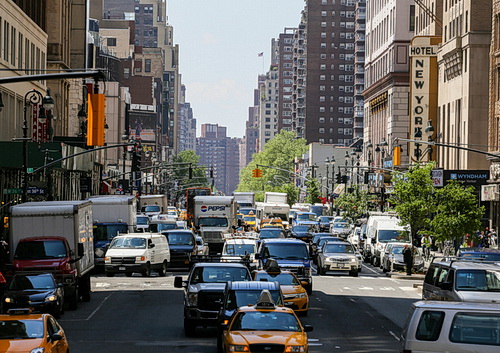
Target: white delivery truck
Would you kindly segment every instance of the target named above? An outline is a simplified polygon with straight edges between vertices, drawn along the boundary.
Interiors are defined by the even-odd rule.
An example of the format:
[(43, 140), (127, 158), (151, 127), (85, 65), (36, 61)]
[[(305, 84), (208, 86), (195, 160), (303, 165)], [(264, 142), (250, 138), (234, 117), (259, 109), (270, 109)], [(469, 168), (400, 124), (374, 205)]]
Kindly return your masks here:
[(194, 225), (206, 243), (208, 243), (211, 253), (220, 253), (224, 243), (224, 238), (223, 234), (231, 233), (238, 226), (238, 222), (236, 214), (236, 206), (233, 196), (194, 196)]
[(394, 216), (390, 217), (375, 216), (377, 217), (370, 222), (370, 216), (367, 226), (367, 240), (365, 243), (365, 249), (368, 248), (370, 262), (375, 266), (379, 266), (381, 262), (381, 256), (385, 249), (386, 244), (390, 242), (411, 243), (409, 227), (400, 225), (401, 220), (397, 217)]
[(264, 203), (266, 203), (287, 204), (288, 202), (286, 193), (270, 192), (265, 192), (264, 197)]
[(164, 213), (166, 213), (168, 204), (167, 195), (159, 194), (161, 195), (141, 195), (139, 198), (139, 208), (140, 212), (146, 215), (151, 218), (152, 216)]
[(105, 195), (103, 196), (94, 196), (87, 199), (92, 202), (93, 228), (95, 254), (94, 258), (97, 266), (104, 266), (104, 256), (109, 244), (116, 235), (133, 232), (136, 225), (137, 207), (137, 198), (132, 195)]
[(255, 193), (253, 192), (233, 192), (233, 195), (238, 208), (254, 208), (255, 206)]
[(69, 305), (69, 309), (76, 309), (79, 297), (84, 301), (89, 301), (91, 292), (90, 281), (90, 273), (94, 266), (94, 253), (92, 229), (92, 206), (90, 201), (47, 201), (25, 203), (11, 207), (11, 244), (12, 264), (14, 272), (29, 272), (52, 273), (58, 282), (64, 285), (65, 300)]
[(260, 224), (263, 219), (268, 218), (280, 218), (284, 227), (288, 229), (289, 223), (289, 218), (290, 206), (285, 203), (274, 203), (256, 202), (256, 210), (257, 228), (260, 229)]

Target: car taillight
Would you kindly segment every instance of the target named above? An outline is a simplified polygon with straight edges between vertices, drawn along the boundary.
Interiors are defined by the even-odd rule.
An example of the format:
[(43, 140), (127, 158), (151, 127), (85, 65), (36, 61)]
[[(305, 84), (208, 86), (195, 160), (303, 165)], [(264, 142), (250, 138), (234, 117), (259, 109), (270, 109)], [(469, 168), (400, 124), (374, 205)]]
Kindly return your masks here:
[(7, 283), (5, 278), (1, 272), (0, 273), (0, 284), (5, 284)]

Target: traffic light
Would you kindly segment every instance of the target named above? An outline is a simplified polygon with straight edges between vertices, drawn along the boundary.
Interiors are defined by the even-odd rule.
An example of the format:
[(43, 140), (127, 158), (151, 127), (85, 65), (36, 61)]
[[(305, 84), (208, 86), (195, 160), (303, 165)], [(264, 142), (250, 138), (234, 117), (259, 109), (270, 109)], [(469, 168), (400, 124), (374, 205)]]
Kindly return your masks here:
[(341, 184), (342, 182), (341, 173), (339, 172), (340, 173), (336, 173), (336, 182), (337, 184)]
[(190, 164), (188, 171), (188, 178), (191, 179), (193, 178), (193, 169), (191, 165)]
[(401, 164), (401, 152), (402, 148), (399, 146), (395, 146), (393, 150), (393, 166), (400, 166)]
[(136, 146), (135, 147), (132, 154), (132, 171), (140, 171), (141, 167), (142, 159), (142, 154), (140, 148), (141, 147)]
[(347, 175), (343, 175), (342, 178), (342, 183), (347, 184), (348, 178), (347, 180)]
[(257, 168), (252, 170), (252, 177), (257, 178), (258, 178), (262, 177), (262, 170)]
[(88, 94), (88, 106), (87, 129), (87, 146), (104, 146), (105, 140), (105, 94)]

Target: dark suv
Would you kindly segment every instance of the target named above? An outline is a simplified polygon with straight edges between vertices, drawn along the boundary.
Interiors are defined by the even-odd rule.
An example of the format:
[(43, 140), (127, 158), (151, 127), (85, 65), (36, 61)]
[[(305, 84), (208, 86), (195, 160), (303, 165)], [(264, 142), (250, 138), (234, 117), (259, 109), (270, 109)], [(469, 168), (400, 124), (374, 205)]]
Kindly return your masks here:
[(311, 260), (308, 248), (304, 241), (288, 238), (286, 239), (271, 239), (263, 240), (260, 246), (255, 258), (259, 260), (259, 268), (265, 268), (266, 264), (269, 259), (273, 259), (277, 262), (279, 267), (294, 273), (301, 282), (308, 282), (304, 287), (309, 295), (312, 293), (312, 275)]
[(191, 256), (196, 255), (197, 247), (195, 235), (191, 230), (168, 230), (160, 232), (166, 237), (169, 244), (170, 253), (171, 257), (170, 263), (170, 267), (189, 267), (191, 263)]
[(176, 276), (174, 282), (174, 287), (179, 288), (184, 288), (184, 328), (186, 336), (192, 336), (195, 332), (196, 326), (216, 326), (218, 321), (218, 315), (222, 306), (225, 288), (228, 281), (251, 281), (251, 274), (248, 268), (242, 264), (238, 263), (211, 263), (203, 262), (194, 264), (188, 276), (187, 281), (183, 281), (181, 276)]

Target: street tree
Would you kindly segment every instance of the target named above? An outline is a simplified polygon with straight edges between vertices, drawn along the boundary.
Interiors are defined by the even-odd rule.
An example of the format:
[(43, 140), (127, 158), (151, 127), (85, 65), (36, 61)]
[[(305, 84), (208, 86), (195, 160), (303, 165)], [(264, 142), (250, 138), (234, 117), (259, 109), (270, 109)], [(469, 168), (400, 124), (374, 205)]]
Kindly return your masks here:
[[(240, 171), (240, 182), (236, 191), (245, 192), (255, 192), (256, 196), (256, 201), (262, 201), (264, 193), (268, 191), (275, 192), (280, 192), (285, 184), (293, 184), (294, 176), (294, 159), (303, 155), (307, 150), (306, 139), (298, 138), (294, 132), (283, 130), (266, 144), (261, 152), (254, 154), (250, 163)], [(262, 170), (262, 177), (256, 178), (252, 176), (252, 171), (257, 168)]]
[(357, 220), (367, 214), (368, 210), (369, 200), (368, 192), (365, 190), (360, 190), (357, 185), (353, 187), (353, 192), (344, 192), (338, 196), (335, 200), (335, 205), (338, 209), (342, 210), (342, 214), (345, 219), (351, 224), (355, 224), (356, 220)]
[(287, 200), (290, 207), (292, 207), (292, 205), (298, 201), (299, 195), (299, 188), (297, 187), (292, 183), (287, 183), (280, 186), (280, 188), (276, 191), (279, 192), (286, 193), (287, 195)]
[[(177, 181), (177, 188), (182, 193), (183, 189), (187, 187), (209, 187), (209, 182), (206, 176), (207, 172), (207, 168), (203, 165), (199, 165), (200, 157), (192, 150), (185, 150), (174, 156), (172, 165), (169, 169), (171, 170), (171, 180)], [(190, 179), (189, 170), (191, 165), (191, 177)]]
[(441, 242), (449, 240), (455, 242), (455, 246), (460, 243), (465, 234), (472, 234), (481, 228), (481, 218), (484, 213), (484, 206), (477, 207), (477, 197), (472, 186), (467, 187), (455, 180), (450, 180), (445, 187), (435, 190), (435, 197), (436, 205), (435, 214), (430, 223), (432, 234), (436, 241)]
[(393, 174), (393, 180), (394, 190), (389, 199), (390, 202), (400, 218), (402, 225), (406, 225), (410, 226), (412, 239), (417, 239), (417, 235), (420, 230), (429, 230), (431, 216), (435, 210), (434, 188), (431, 176), (431, 172), (435, 165), (434, 163), (429, 163), (425, 165), (417, 164), (410, 167), (407, 173), (403, 174)]

